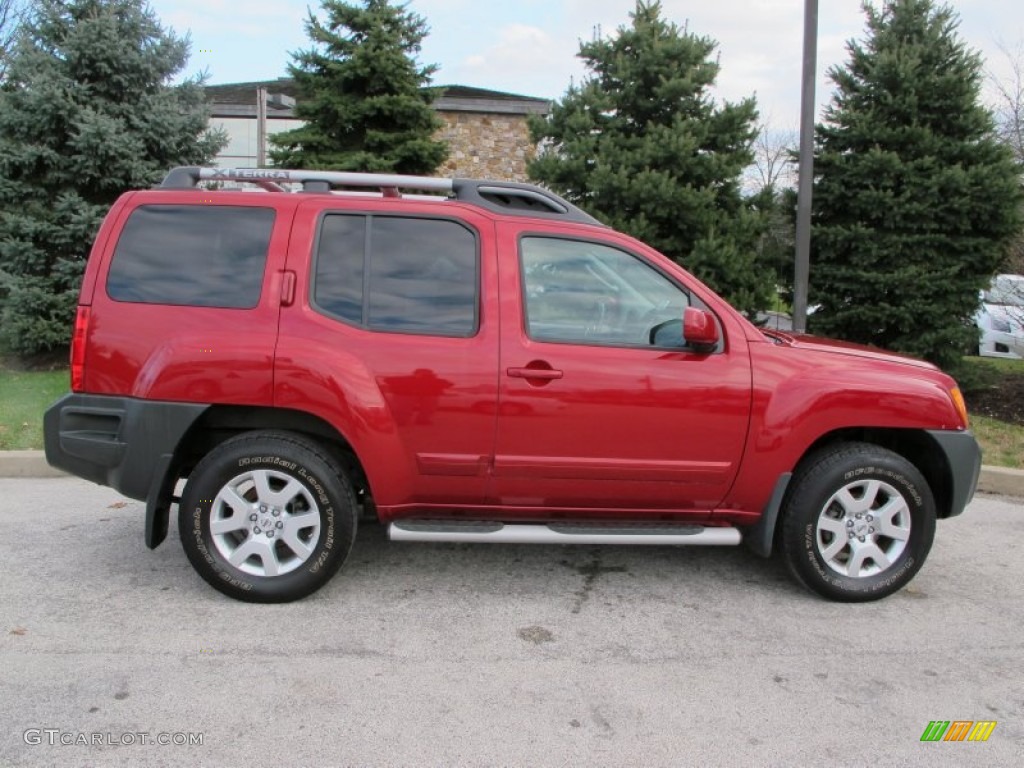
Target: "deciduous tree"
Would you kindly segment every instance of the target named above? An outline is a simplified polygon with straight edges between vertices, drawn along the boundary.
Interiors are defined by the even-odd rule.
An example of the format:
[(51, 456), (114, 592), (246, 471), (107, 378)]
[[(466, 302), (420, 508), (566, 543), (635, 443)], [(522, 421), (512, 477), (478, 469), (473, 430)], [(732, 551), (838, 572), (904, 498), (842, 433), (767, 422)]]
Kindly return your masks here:
[[(1003, 78), (992, 76), (991, 81), (996, 93), (996, 102), (994, 106), (998, 133), (1006, 145), (1010, 148), (1017, 162), (1020, 171), (1024, 176), (1024, 43), (1018, 42), (1016, 46), (1000, 45), (1000, 49), (1009, 65), (1009, 75)], [(1020, 231), (1008, 248), (1003, 271), (1014, 274), (1024, 274), (1024, 231)]]
[(0, 82), (4, 81), (8, 60), (18, 31), (27, 11), (25, 0), (0, 0)]

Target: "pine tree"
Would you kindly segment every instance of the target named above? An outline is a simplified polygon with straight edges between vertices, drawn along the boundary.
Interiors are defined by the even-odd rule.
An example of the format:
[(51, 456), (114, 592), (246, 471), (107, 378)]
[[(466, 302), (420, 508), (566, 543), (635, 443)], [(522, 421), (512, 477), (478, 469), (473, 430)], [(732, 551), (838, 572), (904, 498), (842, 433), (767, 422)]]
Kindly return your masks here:
[(867, 39), (848, 43), (849, 61), (828, 72), (837, 89), (822, 124), (817, 126), (810, 300), (821, 307), (810, 319), (814, 331), (924, 357), (949, 370), (956, 367), (962, 354), (978, 342), (971, 316), (978, 304), (978, 294), (1001, 263), (1009, 238), (1019, 229), (1020, 181), (1009, 151), (997, 141), (990, 113), (979, 102), (983, 62), (957, 36), (958, 17), (949, 7), (935, 5), (931, 0), (887, 0), (879, 10), (866, 4)]
[(528, 166), (529, 175), (618, 229), (630, 233), (684, 265), (740, 309), (751, 311), (765, 307), (773, 289), (771, 275), (756, 264), (756, 243), (762, 227), (757, 213), (748, 207), (740, 192), (741, 173), (751, 163), (757, 113), (753, 98), (717, 106), (711, 92), (719, 71), (715, 40), (695, 35), (662, 18), (660, 2), (640, 2), (630, 16), (632, 24), (620, 27), (614, 37), (582, 43), (579, 54), (590, 73), (580, 85), (572, 85), (548, 117), (531, 121), (532, 140), (541, 143), (542, 151)]
[(402, 6), (393, 6), (389, 0), (363, 0), (359, 3), (324, 0), (322, 6), (327, 18), (322, 23), (311, 11), (305, 29), (315, 47), (294, 54), (289, 70), (296, 83), (298, 96), (296, 116), (306, 122), (305, 126), (272, 136), (271, 162), (282, 167), (417, 174), (431, 174), (448, 156), (447, 144), (432, 138), (442, 124), (431, 106), (435, 93), (426, 87), (436, 66), (420, 67), (414, 59), (428, 30), (425, 21)]
[(172, 87), (166, 84), (187, 62), (189, 43), (164, 30), (143, 0), (56, 0), (38, 4), (10, 60), (6, 83), (0, 90), (0, 342), (16, 353), (27, 355), (66, 346), (85, 259), (106, 209), (123, 191), (151, 186), (173, 165), (208, 163), (223, 143), (223, 136), (207, 133), (208, 112), (200, 80)]

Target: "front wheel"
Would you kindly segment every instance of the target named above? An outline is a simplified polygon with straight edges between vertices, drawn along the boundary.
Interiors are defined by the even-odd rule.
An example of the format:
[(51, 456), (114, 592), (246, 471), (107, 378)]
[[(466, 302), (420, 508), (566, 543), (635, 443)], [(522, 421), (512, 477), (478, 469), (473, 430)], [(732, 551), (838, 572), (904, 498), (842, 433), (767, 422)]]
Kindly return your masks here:
[(933, 542), (936, 516), (934, 499), (926, 482), (914, 465), (896, 453), (869, 443), (847, 443), (820, 453), (797, 472), (785, 505), (781, 538), (783, 556), (794, 575), (811, 590), (830, 599), (846, 602), (871, 601), (890, 595), (907, 585), (924, 563)]
[(251, 602), (286, 602), (303, 598), (323, 586), (345, 561), (355, 539), (356, 507), (352, 488), (340, 466), (315, 443), (292, 433), (267, 431), (240, 435), (219, 445), (198, 464), (187, 482), (179, 508), (179, 531), (186, 554), (196, 571), (212, 586), (233, 598)]

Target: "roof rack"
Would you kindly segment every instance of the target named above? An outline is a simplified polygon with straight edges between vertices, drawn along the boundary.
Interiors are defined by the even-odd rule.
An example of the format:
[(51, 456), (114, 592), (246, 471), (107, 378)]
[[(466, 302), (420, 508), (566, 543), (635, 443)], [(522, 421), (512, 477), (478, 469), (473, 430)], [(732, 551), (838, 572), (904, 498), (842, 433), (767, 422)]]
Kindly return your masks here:
[(356, 188), (377, 190), (386, 197), (401, 197), (400, 190), (439, 193), (456, 200), (467, 202), (501, 214), (522, 215), (601, 225), (599, 221), (559, 196), (538, 186), (524, 183), (387, 174), (304, 170), (181, 166), (171, 170), (160, 185), (161, 189), (193, 189), (202, 181), (229, 181), (250, 183), (272, 192), (288, 193), (283, 184), (301, 184), (304, 192), (328, 193), (333, 188)]

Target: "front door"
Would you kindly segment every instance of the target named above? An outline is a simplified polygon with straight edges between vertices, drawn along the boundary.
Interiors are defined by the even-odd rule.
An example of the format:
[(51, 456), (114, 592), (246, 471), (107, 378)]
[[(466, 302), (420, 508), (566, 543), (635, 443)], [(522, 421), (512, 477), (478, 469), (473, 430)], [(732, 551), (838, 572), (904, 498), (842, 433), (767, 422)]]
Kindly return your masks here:
[(491, 490), (492, 501), (516, 510), (521, 517), (544, 516), (543, 506), (591, 516), (594, 510), (627, 510), (686, 518), (711, 509), (724, 497), (738, 470), (750, 413), (751, 375), (746, 343), (739, 331), (724, 335), (719, 349), (709, 353), (687, 348), (682, 340), (682, 316), (686, 305), (704, 306), (667, 264), (642, 255), (615, 240), (571, 239), (551, 231), (520, 236), (511, 223), (500, 234), (501, 338), (498, 420)]

